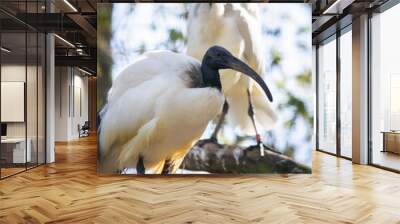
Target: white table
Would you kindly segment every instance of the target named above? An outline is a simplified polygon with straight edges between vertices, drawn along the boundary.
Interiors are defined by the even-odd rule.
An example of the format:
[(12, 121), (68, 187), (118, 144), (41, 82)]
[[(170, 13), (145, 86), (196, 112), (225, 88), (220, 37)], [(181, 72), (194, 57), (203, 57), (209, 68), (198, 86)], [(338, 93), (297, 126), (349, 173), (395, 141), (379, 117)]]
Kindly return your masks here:
[(11, 145), (13, 145), (13, 163), (20, 163), (31, 162), (31, 147), (32, 143), (30, 138), (27, 138), (27, 143), (26, 152), (25, 149), (25, 138), (4, 138), (6, 139), (1, 139), (1, 144), (3, 145), (7, 145), (7, 147)]

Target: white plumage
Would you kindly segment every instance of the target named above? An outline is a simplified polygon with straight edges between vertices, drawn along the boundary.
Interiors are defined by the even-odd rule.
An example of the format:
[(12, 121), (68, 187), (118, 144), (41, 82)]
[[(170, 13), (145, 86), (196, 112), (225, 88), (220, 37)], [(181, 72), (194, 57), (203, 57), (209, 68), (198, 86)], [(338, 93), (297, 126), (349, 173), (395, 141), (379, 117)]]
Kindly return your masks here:
[[(247, 63), (251, 67), (260, 75), (264, 74), (265, 63), (262, 36), (262, 30), (257, 5), (249, 3), (199, 3), (193, 4), (189, 7), (189, 12), (187, 54), (200, 60), (209, 47), (215, 45), (219, 45), (230, 51), (233, 55)], [(238, 72), (231, 70), (225, 70), (221, 72), (221, 81), (224, 94), (229, 105), (227, 117), (229, 122), (246, 134), (254, 134), (254, 128), (248, 113), (249, 101), (247, 95), (249, 89), (255, 114), (255, 119), (258, 129), (263, 131), (272, 129), (277, 119), (276, 115), (261, 89), (251, 80), (246, 76), (241, 76)]]
[[(209, 122), (221, 113), (224, 102), (227, 101), (229, 105), (228, 119), (248, 133), (254, 130), (250, 117), (253, 117), (247, 93), (251, 93), (251, 101), (256, 113), (256, 122), (261, 124), (260, 128), (269, 129), (277, 119), (269, 104), (267, 98), (272, 102), (272, 95), (267, 86), (260, 76), (264, 68), (260, 46), (261, 30), (255, 28), (257, 21), (256, 11), (248, 5), (228, 4), (215, 4), (211, 7), (206, 4), (195, 5), (189, 16), (188, 53), (201, 60), (201, 65), (198, 60), (189, 56), (168, 51), (156, 51), (145, 53), (119, 74), (109, 92), (106, 105), (100, 113), (99, 141), (100, 167), (101, 172), (114, 172), (127, 168), (136, 167), (138, 173), (174, 173), (179, 167), (185, 155), (201, 136)], [(247, 76), (258, 83), (256, 86)], [(263, 153), (261, 145), (259, 150)]]
[(144, 167), (146, 167), (146, 173), (160, 173), (166, 159), (173, 161), (172, 173), (178, 168), (183, 158), (187, 152), (203, 133), (209, 121), (215, 117), (221, 110), (224, 100), (223, 96), (216, 88), (187, 88), (191, 81), (187, 73), (192, 69), (200, 68), (200, 64), (197, 60), (188, 56), (167, 51), (153, 51), (145, 54), (129, 66), (116, 78), (109, 92), (107, 105), (100, 114), (101, 118), (99, 137), (101, 160), (101, 171), (106, 172), (113, 172), (128, 167), (136, 167), (139, 155), (143, 157)]

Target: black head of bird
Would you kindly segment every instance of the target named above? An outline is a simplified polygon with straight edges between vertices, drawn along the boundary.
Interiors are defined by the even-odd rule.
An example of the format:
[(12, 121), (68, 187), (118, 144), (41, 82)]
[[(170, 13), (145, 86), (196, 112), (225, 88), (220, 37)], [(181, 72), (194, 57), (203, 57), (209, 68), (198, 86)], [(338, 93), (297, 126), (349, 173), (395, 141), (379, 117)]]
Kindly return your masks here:
[(231, 54), (229, 51), (222, 47), (218, 46), (213, 46), (208, 49), (205, 54), (202, 61), (201, 68), (202, 73), (204, 82), (207, 86), (214, 87), (221, 89), (221, 85), (219, 73), (219, 69), (232, 69), (250, 77), (252, 79), (263, 89), (268, 98), (272, 102), (273, 100), (272, 95), (269, 89), (264, 81), (252, 68), (242, 61)]

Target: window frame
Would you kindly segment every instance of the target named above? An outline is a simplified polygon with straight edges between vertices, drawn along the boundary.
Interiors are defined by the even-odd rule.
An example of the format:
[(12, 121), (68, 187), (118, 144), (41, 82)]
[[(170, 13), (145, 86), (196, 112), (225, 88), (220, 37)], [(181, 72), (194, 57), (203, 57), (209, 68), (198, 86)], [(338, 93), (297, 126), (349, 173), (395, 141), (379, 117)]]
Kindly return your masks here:
[[(316, 135), (316, 151), (325, 153), (342, 158), (349, 160), (353, 158), (342, 155), (341, 144), (341, 129), (340, 106), (341, 102), (340, 91), (341, 74), (340, 59), (341, 61), (340, 52), (340, 40), (341, 36), (347, 33), (352, 31), (352, 23), (350, 23), (338, 30), (333, 34), (322, 40), (316, 45), (316, 90)], [(318, 49), (320, 48), (320, 45), (328, 43), (332, 41), (336, 41), (336, 62), (335, 60), (336, 68), (336, 149), (335, 153), (330, 152), (321, 148), (319, 142), (319, 128), (320, 130), (319, 123), (320, 117), (319, 112), (320, 114), (319, 107), (320, 100), (319, 91), (319, 82), (320, 76), (319, 72), (320, 68), (320, 57)]]

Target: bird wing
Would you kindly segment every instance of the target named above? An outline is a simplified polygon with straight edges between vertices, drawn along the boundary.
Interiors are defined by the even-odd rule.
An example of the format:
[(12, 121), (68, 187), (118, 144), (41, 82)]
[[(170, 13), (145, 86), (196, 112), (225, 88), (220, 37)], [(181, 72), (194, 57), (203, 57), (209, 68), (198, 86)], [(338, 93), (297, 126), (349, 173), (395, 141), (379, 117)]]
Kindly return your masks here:
[[(257, 7), (255, 4), (243, 3), (234, 3), (230, 4), (225, 4), (225, 10), (226, 16), (229, 16), (235, 19), (239, 32), (244, 40), (244, 46), (243, 57), (247, 62), (256, 72), (262, 76), (265, 75), (265, 69), (264, 50), (262, 38), (262, 29), (259, 12)], [(251, 122), (247, 113), (248, 101), (247, 97), (242, 97), (246, 95), (246, 89), (236, 88), (226, 92), (227, 100), (231, 102), (228, 114), (228, 119), (233, 123), (238, 125), (239, 129), (248, 134), (253, 133), (254, 131)], [(258, 128), (262, 130), (269, 130), (273, 128), (277, 120), (277, 116), (265, 96), (265, 94), (258, 85), (253, 85), (251, 92), (252, 101), (255, 112), (255, 116)]]
[(107, 155), (107, 150), (123, 143), (133, 135), (137, 133), (138, 129), (151, 119), (154, 112), (154, 106), (160, 94), (174, 84), (179, 84), (181, 80), (179, 80), (180, 71), (184, 70), (189, 65), (200, 65), (196, 59), (169, 51), (151, 51), (141, 56), (129, 66), (123, 70), (113, 83), (108, 95), (108, 100), (106, 105), (99, 115), (101, 120), (100, 129), (100, 152)]
[[(225, 93), (226, 99), (229, 105), (229, 110), (227, 116), (229, 123), (234, 124), (242, 132), (240, 133), (251, 135), (255, 134), (253, 125), (250, 118), (248, 114), (249, 101), (247, 95), (247, 88), (244, 86), (238, 86), (240, 87), (230, 89)], [(255, 119), (257, 127), (261, 133), (265, 131), (271, 130), (277, 122), (277, 116), (272, 107), (271, 103), (267, 99), (263, 90), (257, 84), (252, 87), (251, 93), (251, 99), (255, 115)]]
[(200, 3), (196, 3), (190, 7), (187, 26), (187, 54), (200, 60), (202, 59), (207, 49), (214, 45), (219, 45), (225, 48), (236, 56), (241, 55), (241, 51), (242, 39), (237, 28), (236, 23), (232, 17), (224, 17), (225, 3), (213, 3), (212, 5)]
[(133, 137), (137, 135), (142, 127), (151, 122), (154, 117), (155, 111), (154, 105), (156, 104), (157, 100), (162, 94), (164, 90), (168, 88), (170, 84), (165, 76), (166, 75), (159, 75), (125, 91), (124, 93), (108, 102), (106, 107), (106, 111), (101, 114), (101, 121), (99, 129), (99, 149), (101, 156), (110, 160), (117, 161), (123, 145)]
[[(200, 67), (200, 63), (191, 57), (171, 52), (162, 51), (149, 53), (126, 68), (113, 84), (105, 109), (100, 114), (101, 122), (99, 128), (99, 150), (101, 161), (101, 166), (100, 170), (107, 172), (114, 172), (121, 167), (121, 152), (132, 150), (131, 145), (136, 145), (145, 146), (148, 139), (152, 138), (150, 133), (159, 132), (152, 130), (159, 124), (157, 108), (168, 108), (173, 116), (173, 109), (170, 103), (160, 106), (160, 102), (166, 102), (165, 95), (171, 91), (170, 98), (184, 97), (190, 93), (182, 92), (178, 95), (172, 90), (188, 89), (188, 81), (193, 81), (193, 79), (189, 78), (191, 69)], [(133, 144), (133, 141), (139, 141), (143, 141), (139, 144)], [(130, 161), (136, 161), (133, 157)], [(165, 116), (168, 120), (170, 116)]]
[[(131, 64), (124, 69), (116, 78), (113, 82), (113, 84), (109, 91), (108, 96), (108, 102), (111, 102), (125, 93), (126, 90), (136, 87), (144, 82), (152, 79), (157, 76), (161, 75), (168, 67), (168, 71), (172, 71), (173, 69), (182, 67), (187, 66), (189, 59), (189, 62), (194, 64), (199, 63), (194, 59), (171, 51), (163, 50), (157, 51), (150, 51), (142, 55)], [(170, 74), (176, 74), (176, 72), (170, 72)], [(170, 60), (173, 58), (175, 60)]]
[(251, 94), (254, 111), (256, 115), (255, 118), (258, 125), (257, 127), (259, 127), (265, 131), (271, 130), (275, 125), (277, 123), (278, 117), (271, 104), (268, 100), (266, 100), (265, 94), (261, 87), (257, 85), (254, 85)]
[(163, 94), (159, 96), (154, 106), (155, 113), (152, 115), (152, 119), (141, 127), (136, 135), (132, 136), (127, 143), (123, 145), (118, 160), (121, 167), (130, 167), (135, 166), (135, 161), (139, 154), (143, 157), (146, 170), (150, 169), (150, 173), (160, 173), (165, 160), (169, 160), (172, 166), (170, 171), (175, 172), (179, 166), (187, 152), (201, 136), (210, 120), (214, 118), (221, 110), (224, 100), (224, 98), (220, 91), (214, 88), (189, 88), (185, 86), (170, 85), (168, 88), (163, 90)]
[(258, 74), (263, 75), (264, 73), (265, 62), (264, 61), (264, 51), (262, 37), (262, 28), (259, 16), (258, 8), (254, 4), (242, 3), (234, 3), (230, 4), (225, 4), (225, 12), (227, 16), (232, 16), (235, 20), (240, 34), (244, 40), (244, 49), (243, 56), (250, 65), (255, 69)]

